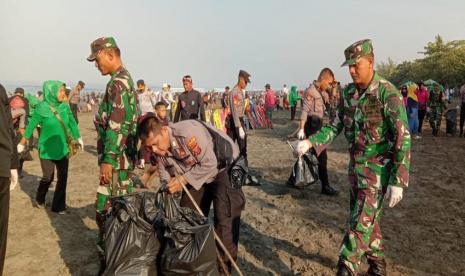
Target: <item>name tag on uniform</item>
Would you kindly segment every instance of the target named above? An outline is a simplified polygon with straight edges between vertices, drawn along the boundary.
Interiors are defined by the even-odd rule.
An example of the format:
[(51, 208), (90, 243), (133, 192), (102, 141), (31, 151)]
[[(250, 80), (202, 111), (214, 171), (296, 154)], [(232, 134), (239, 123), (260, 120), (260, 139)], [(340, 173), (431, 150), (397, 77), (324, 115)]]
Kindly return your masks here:
[(191, 103), (192, 107), (193, 106), (195, 105), (195, 101), (193, 100)]

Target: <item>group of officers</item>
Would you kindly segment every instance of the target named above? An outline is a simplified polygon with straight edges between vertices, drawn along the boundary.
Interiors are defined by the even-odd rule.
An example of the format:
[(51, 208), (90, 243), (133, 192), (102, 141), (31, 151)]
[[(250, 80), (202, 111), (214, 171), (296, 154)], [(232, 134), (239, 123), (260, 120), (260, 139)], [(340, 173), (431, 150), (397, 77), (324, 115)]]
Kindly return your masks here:
[[(199, 120), (199, 107), (188, 90), (179, 96), (179, 123), (168, 124), (154, 116), (147, 116), (138, 121), (137, 98), (133, 81), (123, 64), (120, 51), (113, 37), (102, 37), (91, 43), (91, 55), (86, 60), (95, 63), (101, 74), (111, 76), (94, 122), (98, 133), (98, 157), (100, 168), (100, 184), (97, 191), (97, 221), (103, 241), (103, 218), (109, 207), (109, 196), (131, 193), (133, 188), (130, 174), (134, 167), (138, 141), (157, 156), (161, 180), (166, 181), (168, 192), (175, 194), (183, 191), (185, 185), (206, 216), (213, 202), (215, 230), (234, 259), (237, 258), (241, 214), (246, 201), (241, 185), (257, 181), (248, 174), (238, 181), (231, 174), (231, 166), (238, 160), (243, 160), (247, 168), (247, 134), (243, 125), (245, 90), (250, 80), (250, 74), (243, 70), (239, 72), (237, 83), (228, 95), (228, 102), (231, 112), (228, 123), (229, 135), (207, 126)], [(341, 248), (337, 271), (337, 275), (355, 275), (362, 257), (366, 255), (369, 265), (368, 275), (386, 275), (386, 270), (379, 221), (384, 200), (391, 208), (401, 200), (403, 188), (408, 186), (410, 152), (410, 137), (405, 109), (399, 91), (374, 71), (374, 59), (373, 48), (370, 40), (363, 40), (350, 45), (344, 52), (346, 60), (342, 66), (348, 66), (353, 82), (340, 94), (336, 114), (326, 126), (314, 118), (323, 110), (305, 109), (310, 121), (302, 121), (298, 135), (301, 140), (295, 147), (295, 155), (302, 155), (310, 151), (321, 157), (319, 162), (326, 162), (325, 148), (344, 130), (349, 146), (350, 162), (349, 166), (350, 198), (350, 216), (348, 229)], [(317, 81), (307, 90), (308, 102), (316, 104), (321, 98), (321, 92), (333, 88), (336, 82), (333, 72), (326, 68), (321, 73)], [(231, 262), (222, 254), (222, 258), (229, 272), (219, 267), (220, 274), (230, 274)], [(180, 205), (193, 208), (193, 204), (183, 192)], [(327, 178), (322, 191), (327, 194), (338, 193), (327, 184)], [(192, 78), (185, 76), (182, 84), (192, 84)], [(226, 154), (230, 162), (223, 162)], [(218, 148), (218, 139), (224, 144)]]

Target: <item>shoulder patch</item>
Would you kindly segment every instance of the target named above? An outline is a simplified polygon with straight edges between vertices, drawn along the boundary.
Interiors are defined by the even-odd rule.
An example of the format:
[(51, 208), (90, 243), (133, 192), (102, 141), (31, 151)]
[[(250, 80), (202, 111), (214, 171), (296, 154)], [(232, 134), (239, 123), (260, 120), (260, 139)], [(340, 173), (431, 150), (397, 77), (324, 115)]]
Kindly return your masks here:
[(197, 157), (201, 152), (202, 151), (200, 146), (198, 145), (197, 140), (195, 136), (193, 136), (187, 143), (187, 145), (189, 149), (192, 153), (193, 155)]

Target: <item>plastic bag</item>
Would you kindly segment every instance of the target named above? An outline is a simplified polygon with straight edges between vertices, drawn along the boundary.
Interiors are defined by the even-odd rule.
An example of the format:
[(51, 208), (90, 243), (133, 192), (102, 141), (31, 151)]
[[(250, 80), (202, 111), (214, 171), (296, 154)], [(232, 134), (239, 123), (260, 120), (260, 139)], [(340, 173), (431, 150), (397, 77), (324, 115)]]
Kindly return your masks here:
[(455, 134), (457, 129), (457, 109), (450, 109), (445, 113), (446, 123), (446, 133), (451, 134)]
[(157, 207), (164, 212), (164, 217), (155, 222), (155, 228), (160, 230), (163, 226), (163, 250), (159, 260), (159, 266), (160, 272), (164, 275), (219, 275), (217, 264), (216, 246), (214, 236), (214, 231), (207, 218), (204, 217), (189, 208), (180, 207), (178, 202), (173, 196), (166, 193), (162, 187), (157, 196)]
[(105, 223), (105, 235), (104, 237), (106, 250), (105, 251), (106, 268), (103, 275), (129, 275), (148, 276), (157, 274), (156, 259), (160, 249), (160, 243), (155, 235), (153, 223), (162, 214), (155, 205), (156, 194), (148, 192), (143, 193), (138, 193), (112, 198), (111, 201), (112, 206), (110, 214)]
[(319, 180), (318, 171), (318, 162), (315, 156), (311, 153), (307, 153), (299, 157), (294, 165), (293, 170), (291, 184), (296, 187), (301, 188), (311, 185), (315, 183)]

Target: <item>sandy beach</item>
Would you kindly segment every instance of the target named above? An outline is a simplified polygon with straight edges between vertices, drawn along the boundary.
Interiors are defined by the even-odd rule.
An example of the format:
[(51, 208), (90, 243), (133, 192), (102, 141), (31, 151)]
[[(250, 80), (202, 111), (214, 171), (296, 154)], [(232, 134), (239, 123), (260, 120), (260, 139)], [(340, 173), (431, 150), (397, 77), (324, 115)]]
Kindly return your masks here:
[[(348, 156), (345, 139), (342, 134), (330, 148), (328, 154), (329, 182), (341, 191), (338, 197), (321, 196), (319, 183), (303, 190), (288, 189), (285, 184), (295, 160), (285, 142), (287, 137), (297, 126), (297, 121), (291, 122), (287, 112), (274, 112), (274, 130), (255, 130), (250, 132), (249, 158), (252, 171), (262, 179), (262, 187), (244, 187), (247, 200), (241, 231), (239, 258), (239, 264), (245, 275), (335, 275), (339, 245), (343, 236), (348, 215), (348, 189), (347, 172)], [(465, 275), (465, 263), (463, 259), (465, 251), (465, 168), (465, 138), (446, 137), (444, 133), (445, 125), (443, 121), (440, 137), (432, 137), (429, 127), (425, 127), (423, 139), (412, 141), (412, 153), (410, 186), (400, 204), (393, 209), (385, 208), (381, 225), (384, 236), (389, 275)], [(7, 253), (4, 275), (96, 275), (98, 268), (97, 254), (95, 244), (97, 229), (94, 219), (94, 205), (98, 174), (96, 155), (96, 135), (92, 122), (92, 113), (80, 114), (80, 131), (86, 145), (85, 150), (70, 161), (67, 195), (68, 215), (57, 215), (48, 210), (32, 208), (32, 204), (41, 174), (36, 150), (33, 155), (35, 160), (25, 164), (25, 175), (11, 195)], [(51, 201), (53, 190), (46, 197)]]

